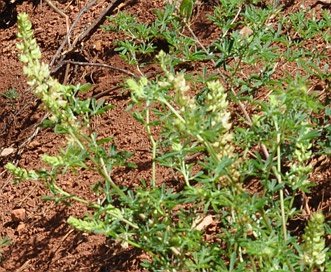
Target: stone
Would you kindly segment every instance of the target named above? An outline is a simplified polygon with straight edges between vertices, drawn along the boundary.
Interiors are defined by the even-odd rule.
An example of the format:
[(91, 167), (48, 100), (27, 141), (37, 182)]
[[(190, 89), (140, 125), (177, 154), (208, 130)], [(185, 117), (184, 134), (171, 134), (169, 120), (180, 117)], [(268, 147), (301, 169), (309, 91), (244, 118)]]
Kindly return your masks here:
[(11, 211), (11, 218), (13, 222), (20, 222), (24, 221), (24, 220), (26, 216), (26, 210), (22, 208), (18, 208), (20, 209), (15, 209)]

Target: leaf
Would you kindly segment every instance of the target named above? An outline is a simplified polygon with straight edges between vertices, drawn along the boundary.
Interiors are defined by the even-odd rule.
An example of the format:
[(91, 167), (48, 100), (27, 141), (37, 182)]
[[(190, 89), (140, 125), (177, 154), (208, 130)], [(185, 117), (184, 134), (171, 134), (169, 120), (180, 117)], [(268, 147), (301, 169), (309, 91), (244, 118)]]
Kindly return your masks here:
[(114, 138), (112, 137), (109, 137), (101, 139), (96, 142), (97, 144), (98, 145), (99, 145), (113, 141)]
[(190, 18), (192, 14), (193, 9), (193, 5), (195, 1), (193, 0), (182, 0), (181, 4), (179, 10), (180, 8), (180, 14), (186, 21), (187, 22)]
[(135, 112), (132, 114), (134, 118), (142, 124), (144, 124), (144, 119), (142, 115), (138, 112)]
[(84, 92), (89, 91), (87, 90), (91, 90), (92, 86), (91, 84), (87, 83), (85, 84), (84, 84), (80, 86), (78, 86), (79, 90), (79, 91)]
[(195, 219), (192, 225), (192, 229), (194, 229), (200, 231), (207, 228), (210, 225), (214, 222), (213, 217), (211, 215), (208, 215), (202, 219), (199, 215), (196, 219)]

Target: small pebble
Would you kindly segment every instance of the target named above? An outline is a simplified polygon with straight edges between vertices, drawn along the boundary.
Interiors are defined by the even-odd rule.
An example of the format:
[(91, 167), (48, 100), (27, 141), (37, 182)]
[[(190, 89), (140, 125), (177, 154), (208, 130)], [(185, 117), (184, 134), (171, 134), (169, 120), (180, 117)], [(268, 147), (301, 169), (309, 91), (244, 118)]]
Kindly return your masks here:
[(15, 209), (11, 211), (11, 218), (13, 222), (20, 222), (24, 221), (26, 214), (26, 213), (25, 209), (21, 208), (17, 209)]

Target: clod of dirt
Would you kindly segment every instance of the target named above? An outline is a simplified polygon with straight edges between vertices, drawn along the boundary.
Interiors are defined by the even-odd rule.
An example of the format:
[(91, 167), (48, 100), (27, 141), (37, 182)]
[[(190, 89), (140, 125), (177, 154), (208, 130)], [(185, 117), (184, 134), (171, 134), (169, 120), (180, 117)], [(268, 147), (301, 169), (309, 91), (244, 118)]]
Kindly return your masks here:
[(30, 149), (34, 149), (41, 146), (41, 143), (39, 142), (40, 141), (34, 140), (30, 142), (28, 146)]
[(22, 222), (21, 221), (17, 227), (16, 231), (19, 232), (25, 228), (25, 223)]
[(11, 218), (13, 222), (20, 222), (24, 221), (24, 220), (26, 216), (26, 210), (22, 208), (18, 208), (20, 209), (15, 209), (11, 211)]

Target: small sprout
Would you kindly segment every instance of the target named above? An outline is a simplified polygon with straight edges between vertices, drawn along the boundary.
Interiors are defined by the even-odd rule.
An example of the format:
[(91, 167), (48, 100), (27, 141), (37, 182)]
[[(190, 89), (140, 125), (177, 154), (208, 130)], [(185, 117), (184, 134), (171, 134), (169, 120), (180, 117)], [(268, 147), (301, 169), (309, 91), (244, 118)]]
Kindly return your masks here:
[(19, 96), (15, 88), (11, 87), (13, 88), (11, 88), (7, 91), (3, 93), (2, 94), (3, 97), (11, 101), (12, 101), (19, 97)]

